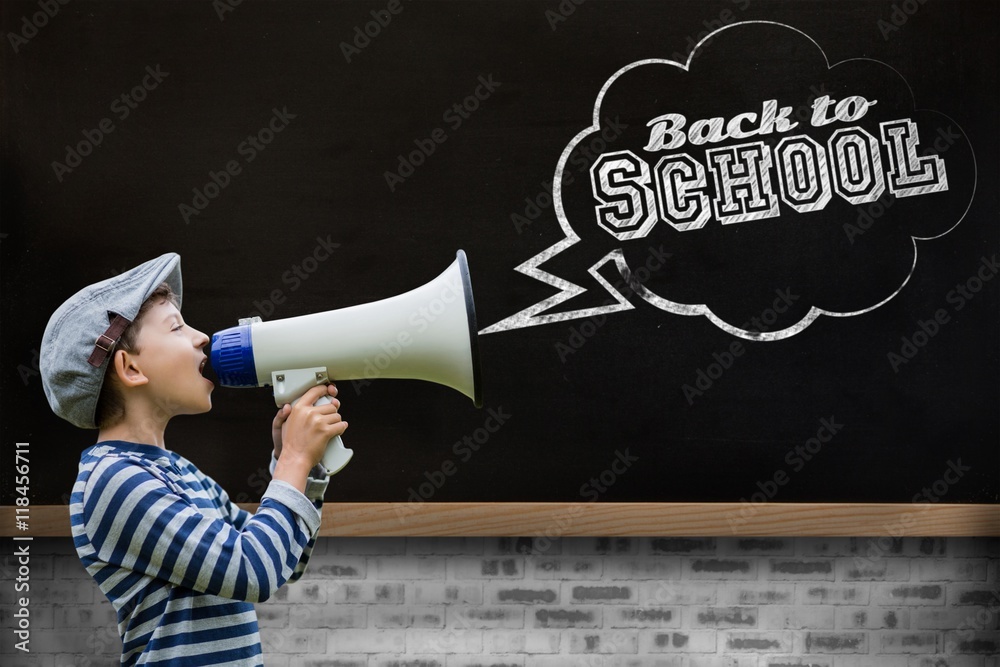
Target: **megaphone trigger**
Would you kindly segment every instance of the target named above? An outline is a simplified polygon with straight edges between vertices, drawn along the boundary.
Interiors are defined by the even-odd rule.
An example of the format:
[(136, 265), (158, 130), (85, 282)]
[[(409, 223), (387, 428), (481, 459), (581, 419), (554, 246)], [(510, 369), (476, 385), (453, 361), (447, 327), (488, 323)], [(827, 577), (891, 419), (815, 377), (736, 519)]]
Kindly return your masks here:
[[(293, 406), (301, 399), (302, 394), (312, 387), (321, 384), (328, 384), (330, 381), (326, 367), (313, 367), (272, 372), (272, 381), (275, 403), (279, 408), (287, 402)], [(322, 461), (328, 476), (335, 474), (347, 465), (353, 455), (353, 450), (345, 448), (341, 436), (336, 436), (328, 442)], [(313, 405), (331, 404), (332, 400), (327, 394), (317, 400)]]

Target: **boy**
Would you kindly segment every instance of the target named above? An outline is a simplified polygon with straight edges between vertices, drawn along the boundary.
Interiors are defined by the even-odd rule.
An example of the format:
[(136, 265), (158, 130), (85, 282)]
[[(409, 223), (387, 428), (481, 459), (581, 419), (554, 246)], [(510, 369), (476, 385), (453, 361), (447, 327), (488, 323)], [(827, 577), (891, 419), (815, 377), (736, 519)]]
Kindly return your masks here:
[(182, 287), (179, 256), (171, 252), (115, 277), (84, 288), (59, 307), (47, 323), (40, 350), (40, 369), (47, 400), (55, 413), (81, 428), (99, 428), (96, 445), (83, 450), (69, 506), (76, 553), (117, 611), (123, 665), (263, 665), (254, 602), (263, 602), (286, 582), (298, 581), (305, 570), (320, 527), (323, 496), (330, 479), (320, 462), (328, 439), (345, 431), (348, 424), (340, 419), (338, 399), (320, 407), (312, 404), (325, 393), (336, 397), (334, 385), (313, 387), (294, 407), (283, 405), (272, 422), (272, 479), (254, 516), (234, 505), (221, 487), (189, 461), (166, 447), (163, 433), (171, 416), (208, 412), (214, 384), (203, 376), (209, 337), (185, 324), (180, 314)]

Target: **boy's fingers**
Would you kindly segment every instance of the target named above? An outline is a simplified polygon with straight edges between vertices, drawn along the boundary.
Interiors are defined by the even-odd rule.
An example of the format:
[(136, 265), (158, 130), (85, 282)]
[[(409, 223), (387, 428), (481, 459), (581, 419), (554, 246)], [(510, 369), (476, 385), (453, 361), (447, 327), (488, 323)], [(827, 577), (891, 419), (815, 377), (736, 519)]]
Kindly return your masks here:
[(302, 397), (301, 401), (305, 401), (309, 405), (313, 404), (322, 397), (327, 394), (327, 390), (326, 385), (318, 385), (309, 389)]
[(315, 410), (321, 414), (336, 414), (339, 410), (339, 403), (335, 399), (334, 402), (313, 406)]
[(338, 390), (335, 384), (331, 382), (328, 386), (329, 388), (329, 393), (331, 396), (335, 396), (338, 394)]

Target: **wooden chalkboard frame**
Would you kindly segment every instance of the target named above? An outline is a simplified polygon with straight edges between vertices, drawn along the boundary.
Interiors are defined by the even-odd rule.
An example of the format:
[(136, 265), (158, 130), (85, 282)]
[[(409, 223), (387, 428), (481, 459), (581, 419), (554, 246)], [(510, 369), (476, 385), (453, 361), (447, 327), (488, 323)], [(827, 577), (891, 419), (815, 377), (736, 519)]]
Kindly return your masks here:
[[(404, 503), (325, 503), (320, 535), (325, 537), (376, 536), (546, 537), (550, 538), (583, 536), (821, 536), (878, 537), (968, 536), (987, 537), (1000, 536), (1000, 506), (987, 504), (810, 503), (769, 503), (754, 506), (755, 513), (737, 526), (726, 517), (746, 506), (737, 503), (449, 503), (426, 503), (414, 511)], [(29, 508), (29, 531), (15, 531), (14, 518), (24, 518), (24, 511), (17, 515), (13, 506), (0, 506), (0, 536), (72, 536), (66, 506), (48, 505)], [(255, 513), (259, 504), (240, 503), (242, 508)], [(398, 518), (403, 507), (407, 509), (405, 523)]]

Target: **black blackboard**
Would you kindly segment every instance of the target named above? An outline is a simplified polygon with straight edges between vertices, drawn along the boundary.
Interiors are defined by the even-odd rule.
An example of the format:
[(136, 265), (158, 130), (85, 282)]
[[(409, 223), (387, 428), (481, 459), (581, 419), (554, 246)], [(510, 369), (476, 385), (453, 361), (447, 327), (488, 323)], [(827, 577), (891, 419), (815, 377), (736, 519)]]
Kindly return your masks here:
[[(50, 413), (37, 374), (37, 349), (50, 312), (75, 290), (170, 250), (182, 254), (185, 319), (209, 334), (254, 313), (274, 319), (352, 305), (403, 293), (435, 277), (464, 249), (470, 262), (480, 327), (487, 328), (560, 293), (557, 288), (514, 269), (566, 238), (551, 196), (553, 176), (571, 141), (592, 124), (597, 95), (623, 67), (653, 59), (690, 62), (690, 69), (648, 62), (619, 75), (603, 97), (598, 131), (565, 155), (564, 212), (581, 240), (539, 268), (588, 290), (553, 311), (578, 311), (617, 303), (586, 270), (617, 249), (643, 288), (673, 304), (709, 304), (714, 315), (673, 313), (632, 294), (629, 309), (481, 335), (485, 408), (447, 388), (411, 380), (339, 385), (355, 460), (333, 480), (327, 499), (338, 501), (740, 501), (761, 493), (774, 502), (927, 502), (994, 503), (1000, 500), (998, 393), (998, 173), (996, 3), (846, 2), (269, 2), (210, 2), (139, 2), (3, 3), (2, 298), (3, 442), (29, 441), (35, 458), (31, 502), (58, 505), (73, 485), (79, 451), (95, 440)], [(799, 133), (812, 137), (836, 177), (829, 137), (854, 126), (873, 136), (886, 180), (892, 166), (879, 124), (910, 120), (919, 129), (918, 159), (938, 156), (947, 168), (948, 190), (893, 196), (854, 205), (837, 190), (823, 209), (800, 212), (779, 196), (776, 215), (721, 224), (714, 212), (703, 226), (680, 231), (661, 220), (642, 238), (623, 239), (598, 226), (590, 167), (602, 154), (632, 150), (654, 175), (661, 156), (686, 152), (706, 170), (705, 196), (717, 196), (706, 150), (750, 142), (772, 158), (770, 192), (794, 192), (779, 176), (779, 141)], [(176, 419), (167, 431), (169, 447), (195, 461), (238, 500), (255, 502), (264, 489), (273, 403), (268, 389), (216, 389), (210, 414)], [(700, 125), (702, 144), (642, 152), (657, 116), (681, 112), (687, 122), (754, 112), (734, 128), (747, 132), (770, 100), (800, 127), (723, 140), (710, 122)], [(810, 124), (813, 99), (855, 99), (828, 127)], [(626, 285), (613, 260), (596, 272), (608, 283)], [(4, 465), (3, 496), (9, 498), (11, 466)], [(799, 205), (816, 202), (802, 181)]]

